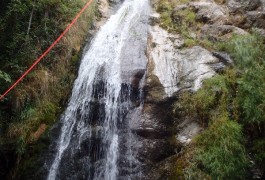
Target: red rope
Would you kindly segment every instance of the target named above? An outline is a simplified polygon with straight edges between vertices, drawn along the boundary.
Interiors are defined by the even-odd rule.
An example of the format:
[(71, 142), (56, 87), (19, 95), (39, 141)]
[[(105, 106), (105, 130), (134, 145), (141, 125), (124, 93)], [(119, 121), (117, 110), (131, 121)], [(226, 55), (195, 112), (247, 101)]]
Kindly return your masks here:
[(75, 17), (72, 21), (61, 34), (52, 44), (32, 65), (28, 70), (24, 72), (22, 76), (11, 86), (0, 96), (0, 100), (2, 100), (17, 84), (24, 79), (25, 76), (30, 73), (35, 66), (51, 51), (54, 47), (63, 37), (69, 30), (77, 20), (80, 16), (89, 6), (92, 2), (94, 0), (90, 0), (90, 1), (86, 3), (86, 4)]

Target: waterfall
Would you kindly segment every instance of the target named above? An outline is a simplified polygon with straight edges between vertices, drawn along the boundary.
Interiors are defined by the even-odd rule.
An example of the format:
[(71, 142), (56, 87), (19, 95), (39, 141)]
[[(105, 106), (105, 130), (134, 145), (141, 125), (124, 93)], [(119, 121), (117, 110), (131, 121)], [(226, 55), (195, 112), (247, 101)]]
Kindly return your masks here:
[(70, 100), (67, 108), (60, 119), (61, 127), (60, 132), (52, 162), (50, 164), (47, 180), (62, 179), (105, 179), (109, 180), (120, 179), (139, 179), (140, 171), (139, 169), (140, 163), (135, 156), (133, 144), (134, 140), (133, 135), (130, 129), (130, 122), (140, 117), (136, 117), (129, 120), (127, 115), (136, 110), (142, 107), (142, 86), (144, 79), (147, 62), (145, 52), (147, 43), (147, 39), (149, 8), (149, 4), (148, 0), (125, 0), (118, 11), (103, 25), (91, 43), (89, 48), (84, 54), (80, 66), (77, 79), (75, 81)]

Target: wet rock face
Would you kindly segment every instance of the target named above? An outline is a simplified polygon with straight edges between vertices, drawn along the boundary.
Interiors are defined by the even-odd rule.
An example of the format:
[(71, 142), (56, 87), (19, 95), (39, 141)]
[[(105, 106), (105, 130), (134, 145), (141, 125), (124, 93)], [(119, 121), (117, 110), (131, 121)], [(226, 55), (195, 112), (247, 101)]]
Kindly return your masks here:
[(202, 131), (203, 129), (200, 124), (197, 123), (194, 119), (190, 118), (186, 119), (177, 126), (177, 127), (179, 131), (177, 135), (176, 136), (177, 140), (181, 143), (185, 145), (190, 143), (193, 137)]
[(179, 36), (170, 34), (165, 31), (157, 26), (152, 26), (150, 32), (150, 36), (151, 36), (149, 44), (149, 65), (153, 66), (149, 73), (148, 80), (152, 81), (151, 77), (156, 76), (164, 89), (166, 96), (171, 96), (180, 89), (189, 88), (195, 91), (201, 86), (202, 80), (213, 76), (215, 72), (209, 64), (214, 64), (219, 63), (218, 59), (212, 55), (209, 51), (199, 46), (195, 46), (191, 48), (181, 50), (177, 48), (182, 47), (183, 41)]
[[(142, 179), (167, 179), (168, 176), (163, 176), (161, 170), (164, 169), (168, 172), (170, 168), (165, 167), (175, 165), (171, 160), (179, 156), (179, 149), (188, 145), (192, 138), (202, 131), (203, 127), (196, 121), (197, 117), (184, 117), (180, 114), (178, 117), (171, 115), (173, 102), (177, 100), (177, 96), (181, 94), (182, 90), (197, 91), (201, 86), (203, 80), (211, 77), (220, 72), (223, 72), (225, 67), (234, 65), (230, 56), (223, 52), (211, 52), (199, 46), (184, 49), (184, 38), (178, 34), (172, 34), (159, 27), (160, 19), (160, 14), (154, 13), (150, 18), (150, 29), (147, 52), (148, 60), (148, 67), (146, 78), (146, 84), (144, 88), (145, 96), (145, 103), (142, 118), (138, 123), (134, 124), (134, 132), (138, 135), (141, 146), (139, 153), (140, 159), (147, 164), (150, 163), (147, 175)], [(171, 17), (177, 19), (177, 12), (181, 10), (189, 10), (196, 14), (196, 20), (194, 21), (205, 24), (197, 28), (192, 38), (202, 40), (207, 39), (213, 42), (224, 41), (230, 38), (233, 34), (242, 35), (248, 35), (248, 30), (253, 27), (256, 32), (265, 37), (265, 0), (198, 0), (175, 6)], [(175, 144), (168, 143), (170, 139), (175, 139)]]
[(111, 3), (112, 3), (116, 4), (124, 1), (125, 0), (107, 0)]
[[(160, 21), (155, 13), (152, 17), (152, 26), (150, 26), (147, 51), (148, 62), (145, 86), (144, 87), (144, 103), (142, 111), (130, 113), (126, 116), (130, 118), (132, 131), (137, 135), (138, 147), (138, 159), (146, 165), (144, 169), (144, 175), (143, 179), (152, 179), (151, 171), (154, 175), (155, 168), (154, 165), (161, 164), (167, 159), (174, 156), (180, 151), (181, 147), (187, 145), (190, 141), (192, 137), (199, 133), (203, 129), (200, 125), (192, 120), (187, 120), (180, 118), (174, 118), (172, 113), (173, 104), (176, 100), (177, 94), (183, 89), (195, 91), (199, 89), (203, 80), (211, 77), (216, 74), (217, 69), (213, 66), (225, 66), (225, 61), (229, 61), (225, 55), (220, 53), (218, 57), (214, 56), (211, 52), (199, 46), (195, 46), (191, 48), (183, 49), (184, 40), (178, 35), (174, 35), (167, 32), (155, 24)], [(142, 113), (142, 118), (138, 121), (133, 121), (134, 117)], [(222, 62), (219, 60), (223, 58)]]
[(110, 6), (109, 5), (108, 0), (99, 0), (98, 2), (98, 6), (99, 12), (101, 16), (101, 17), (106, 18), (109, 16), (109, 10)]

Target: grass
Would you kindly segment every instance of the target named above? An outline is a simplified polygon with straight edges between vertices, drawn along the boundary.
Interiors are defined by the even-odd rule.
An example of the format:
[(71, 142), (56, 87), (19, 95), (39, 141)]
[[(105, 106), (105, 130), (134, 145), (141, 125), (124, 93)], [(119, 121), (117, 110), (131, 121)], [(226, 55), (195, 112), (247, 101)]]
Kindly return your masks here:
[(247, 166), (247, 156), (244, 147), (243, 142), (243, 138), (242, 127), (236, 122), (230, 120), (225, 117), (221, 117), (216, 119), (210, 124), (209, 128), (196, 138), (196, 148), (195, 159), (202, 165), (201, 169), (211, 176), (214, 179), (240, 179), (244, 178)]
[(184, 38), (184, 48), (189, 48), (196, 45), (200, 45), (205, 48), (211, 50), (216, 48), (212, 42), (206, 38), (204, 39), (199, 39), (196, 35), (200, 31), (200, 27), (203, 25), (201, 22), (197, 22), (196, 19), (196, 13), (190, 8), (189, 7), (175, 11), (173, 10), (176, 6), (184, 4), (189, 2), (192, 0), (182, 0), (178, 1), (166, 0), (160, 0), (156, 8), (157, 12), (161, 13), (161, 19), (160, 26), (166, 30), (172, 33), (177, 33), (183, 36)]
[(246, 123), (264, 123), (265, 121), (264, 117), (265, 113), (265, 86), (263, 82), (265, 77), (265, 67), (264, 58), (265, 60), (264, 50), (265, 50), (262, 38), (256, 35), (250, 35), (246, 36), (234, 36), (229, 43), (226, 43), (222, 48), (227, 51), (232, 55), (235, 60), (235, 62), (241, 76), (237, 81), (238, 85), (238, 89), (237, 100), (240, 105), (242, 112), (241, 119)]
[[(195, 93), (184, 92), (174, 106), (174, 112), (176, 117), (183, 117), (196, 118), (199, 123), (207, 129), (193, 141), (195, 144), (190, 163), (184, 165), (183, 171), (179, 171), (178, 165), (173, 165), (178, 173), (184, 173), (185, 178), (190, 179), (222, 179), (242, 179), (246, 178), (247, 160), (246, 149), (255, 153), (254, 158), (261, 168), (265, 162), (264, 149), (265, 125), (265, 86), (264, 82), (265, 76), (265, 53), (264, 38), (254, 34), (243, 36), (233, 36), (224, 42), (213, 42), (207, 38), (201, 39), (196, 36), (200, 31), (201, 23), (196, 21), (196, 14), (192, 9), (186, 8), (174, 11), (176, 6), (189, 2), (189, 0), (178, 1), (164, 0), (160, 0), (158, 6), (157, 10), (161, 15), (161, 27), (172, 33), (177, 33), (184, 37), (184, 47), (188, 48), (198, 44), (209, 50), (227, 51), (235, 61), (235, 67), (229, 68), (212, 78), (205, 81), (202, 88)], [(241, 140), (247, 137), (253, 141), (247, 143)], [(225, 0), (215, 0), (219, 4), (224, 4)]]
[[(79, 59), (79, 54), (81, 51), (83, 42), (87, 35), (87, 29), (92, 26), (93, 20), (97, 14), (96, 0), (94, 3), (80, 18), (49, 56), (46, 57), (43, 62), (39, 64), (37, 68), (30, 74), (25, 79), (11, 94), (10, 98), (6, 100), (2, 107), (11, 106), (11, 110), (1, 112), (0, 117), (1, 136), (0, 137), (1, 141), (0, 148), (9, 153), (14, 153), (12, 157), (17, 158), (17, 162), (13, 164), (15, 166), (20, 166), (22, 163), (25, 167), (19, 169), (25, 171), (27, 167), (31, 167), (32, 162), (36, 161), (40, 154), (33, 154), (40, 151), (31, 151), (31, 149), (37, 148), (41, 143), (39, 139), (42, 139), (46, 132), (42, 133), (38, 139), (33, 139), (32, 134), (38, 130), (43, 124), (48, 127), (52, 126), (58, 119), (59, 114), (61, 113), (71, 91), (73, 82), (75, 78)], [(83, 0), (79, 0), (78, 2), (71, 2), (78, 4), (75, 9), (76, 10), (70, 9), (74, 12), (82, 5), (87, 2)], [(68, 22), (75, 13), (73, 13), (66, 17), (61, 17)], [(41, 44), (37, 44), (35, 49), (41, 50), (39, 47)], [(60, 9), (60, 11), (69, 11), (65, 6), (65, 9)], [(4, 76), (3, 80), (8, 81), (8, 77)], [(60, 24), (60, 28), (64, 28), (65, 24)], [(29, 59), (33, 59), (35, 56), (33, 53)], [(17, 173), (12, 171), (14, 177)], [(17, 167), (9, 167), (10, 168), (17, 169)], [(26, 156), (32, 156), (31, 158), (27, 158)], [(12, 166), (12, 162), (8, 165)], [(60, 19), (62, 23), (64, 20)]]
[[(246, 148), (253, 153), (257, 164), (262, 168), (265, 161), (264, 155), (265, 119), (265, 88), (264, 84), (265, 74), (265, 69), (264, 40), (256, 35), (249, 35), (245, 36), (234, 36), (231, 40), (220, 45), (220, 50), (228, 51), (232, 56), (235, 62), (235, 67), (226, 69), (226, 70), (210, 79), (204, 81), (202, 88), (196, 92), (192, 93), (188, 92), (183, 93), (179, 100), (175, 105), (175, 116), (197, 117), (198, 122), (202, 124), (206, 129), (203, 133), (193, 140), (195, 144), (195, 150), (192, 158), (192, 162), (186, 170), (186, 176), (191, 177), (205, 177), (210, 176), (214, 179), (242, 179), (246, 178), (247, 161)], [(246, 137), (251, 141), (247, 142), (243, 141)]]

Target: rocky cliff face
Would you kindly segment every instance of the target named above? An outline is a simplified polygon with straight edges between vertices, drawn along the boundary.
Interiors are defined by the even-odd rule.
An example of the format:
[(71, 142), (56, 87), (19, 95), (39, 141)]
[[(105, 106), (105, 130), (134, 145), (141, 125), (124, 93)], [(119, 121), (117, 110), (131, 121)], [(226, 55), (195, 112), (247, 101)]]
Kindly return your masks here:
[[(217, 73), (221, 72), (225, 66), (233, 66), (233, 62), (228, 54), (214, 51), (214, 48), (209, 47), (206, 49), (200, 41), (207, 39), (214, 43), (220, 41), (225, 41), (235, 34), (242, 35), (246, 35), (251, 28), (261, 35), (265, 36), (264, 27), (265, 20), (264, 12), (264, 6), (265, 2), (257, 0), (252, 1), (232, 0), (199, 0), (175, 5), (172, 12), (173, 21), (178, 22), (178, 11), (189, 10), (195, 14), (196, 28), (190, 28), (188, 36), (196, 41), (192, 46), (186, 47), (185, 42), (187, 36), (180, 33), (171, 33), (160, 27), (162, 22), (161, 15), (154, 11), (150, 18), (150, 24), (147, 54), (148, 58), (148, 66), (146, 78), (145, 93), (145, 102), (143, 110), (142, 120), (134, 126), (135, 131), (140, 137), (141, 146), (139, 154), (141, 160), (147, 164), (146, 173), (144, 179), (169, 179), (173, 177), (181, 177), (181, 173), (176, 172), (176, 159), (181, 159), (184, 151), (190, 151), (187, 149), (192, 138), (203, 130), (201, 124), (197, 122), (195, 117), (173, 117), (172, 112), (172, 105), (184, 91), (196, 91), (201, 87), (203, 80), (213, 77)], [(159, 2), (153, 1), (153, 8), (157, 7)]]

